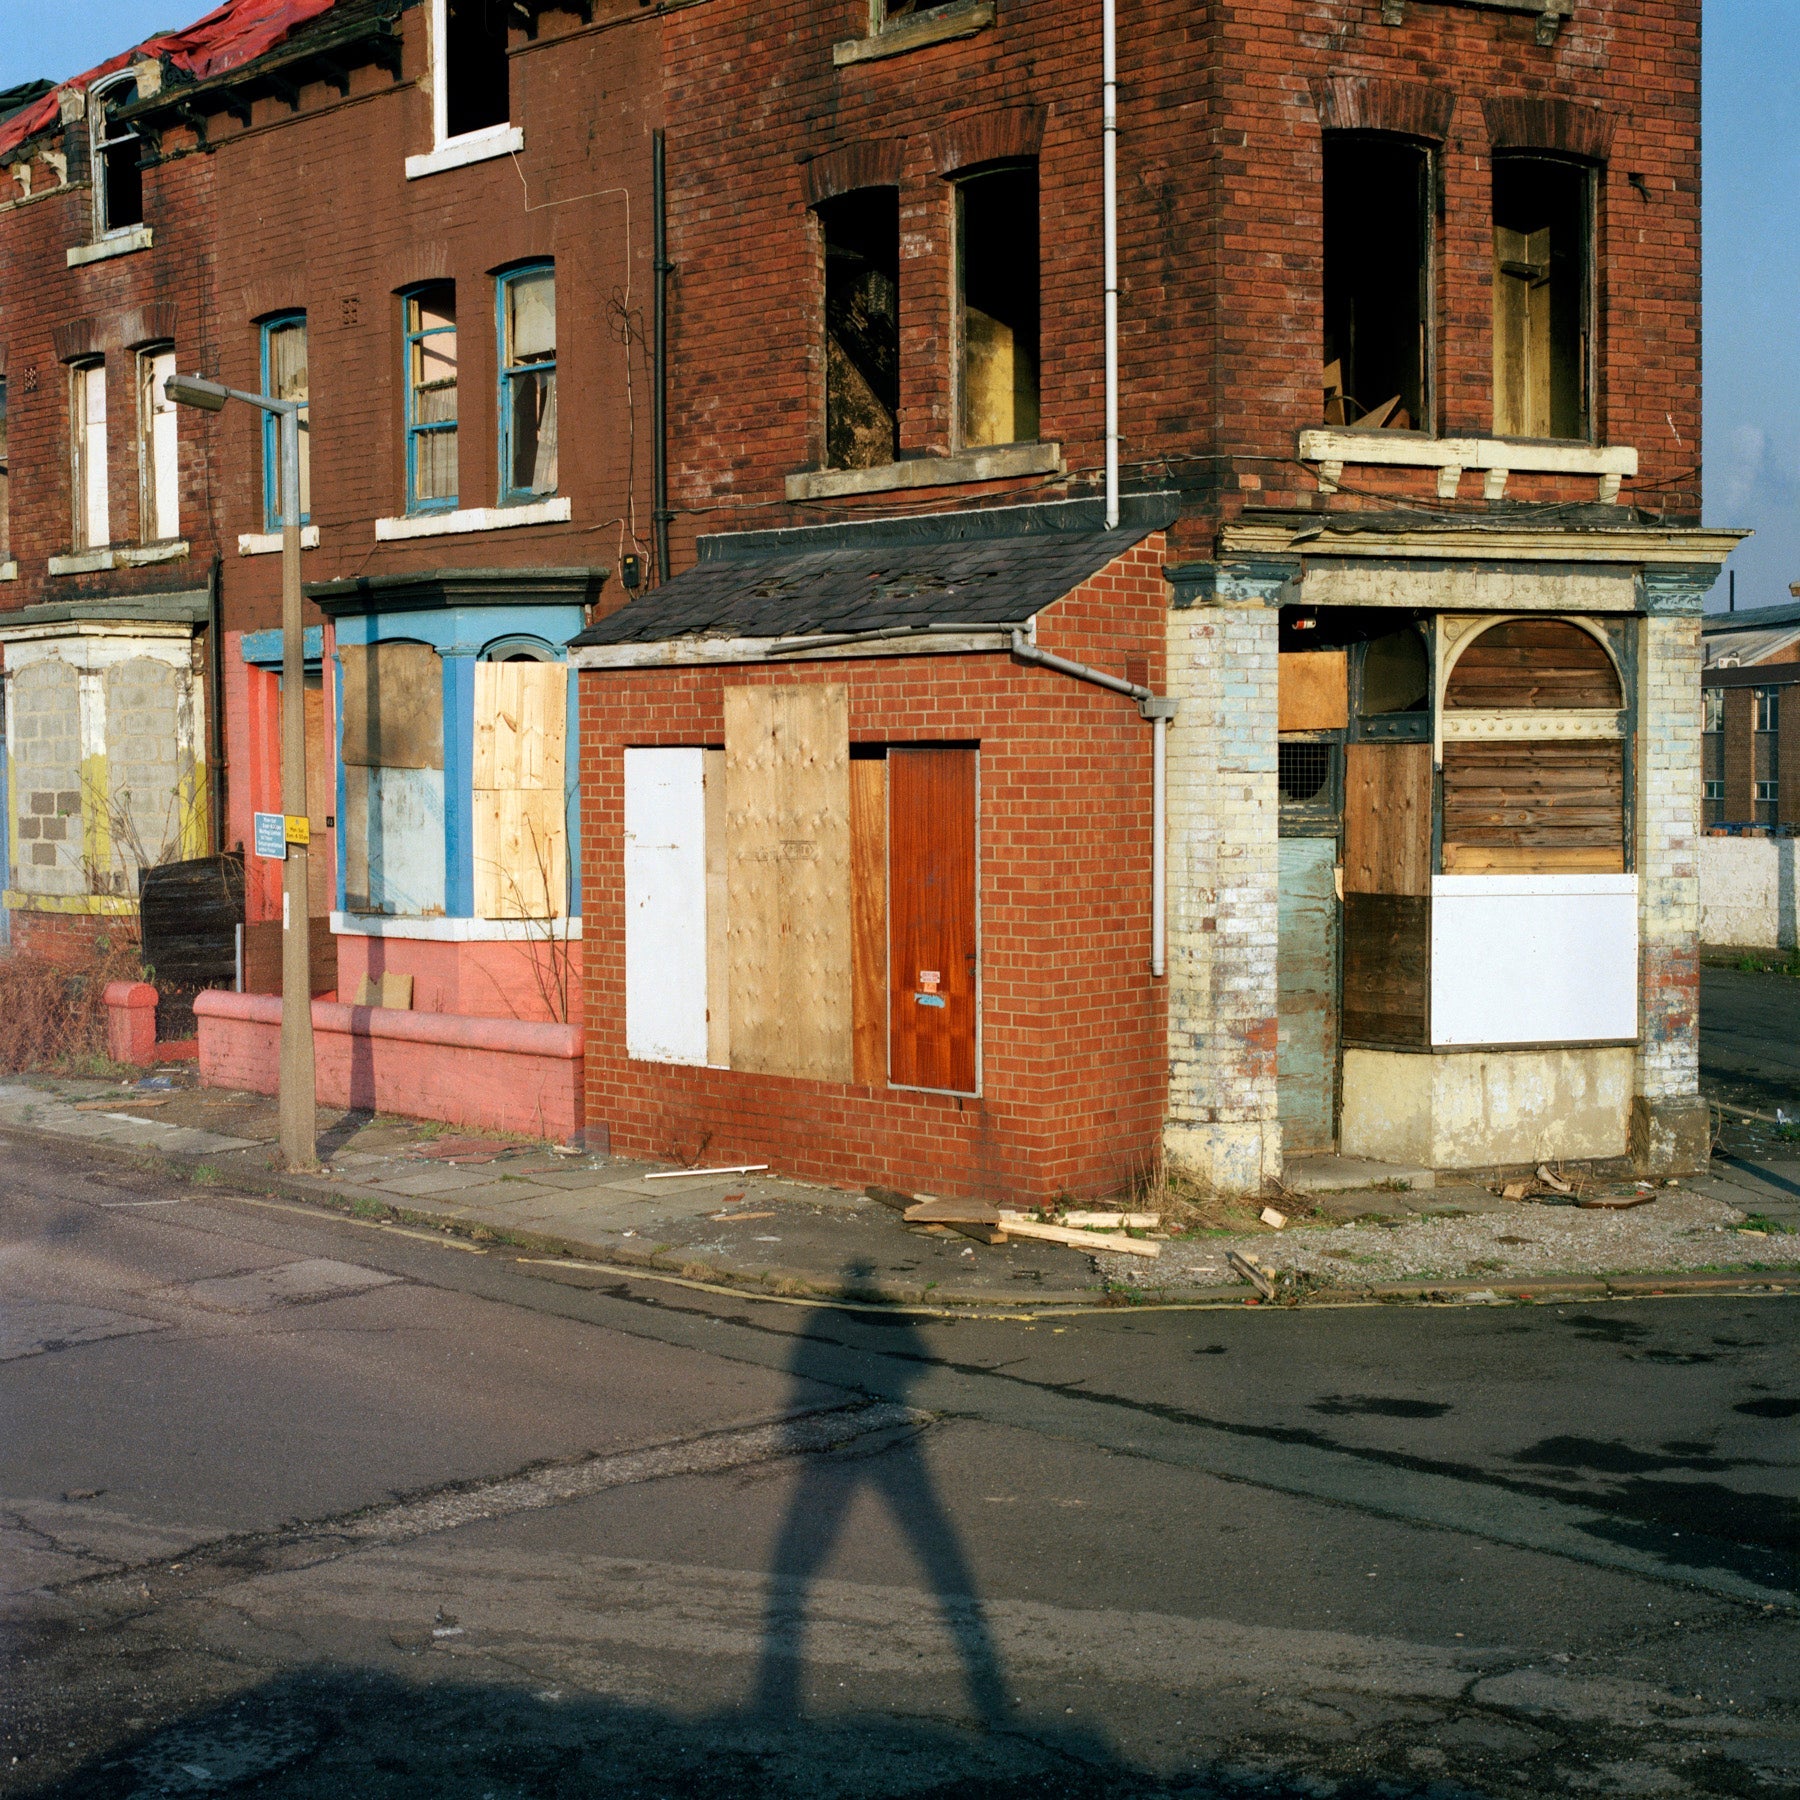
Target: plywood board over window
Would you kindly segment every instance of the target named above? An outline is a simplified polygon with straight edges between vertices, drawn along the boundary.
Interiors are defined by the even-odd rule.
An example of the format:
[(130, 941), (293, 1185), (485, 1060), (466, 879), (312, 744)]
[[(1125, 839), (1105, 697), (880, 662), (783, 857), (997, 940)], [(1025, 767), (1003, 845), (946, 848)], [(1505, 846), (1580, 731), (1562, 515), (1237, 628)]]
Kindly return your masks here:
[(1343, 729), (1348, 720), (1347, 655), (1343, 650), (1284, 652), (1278, 658), (1278, 730), (1286, 731)]
[(473, 764), (473, 866), (476, 914), (485, 918), (556, 918), (566, 915), (568, 897), (565, 792), (566, 742), (566, 665), (551, 662), (522, 660), (475, 665)]
[(841, 683), (729, 687), (725, 691), (728, 996), (732, 1068), (849, 1083), (854, 1075), (850, 881), (850, 792), (847, 688)]
[(626, 978), (625, 1015), (627, 1055), (643, 1061), (697, 1064), (709, 1062), (708, 984), (707, 823), (704, 749), (650, 747), (624, 750), (624, 865)]
[(346, 901), (351, 910), (411, 916), (442, 914), (445, 902), (445, 843), (443, 773), (443, 690), (440, 658), (429, 646), (415, 643), (382, 643), (370, 646), (341, 645), (338, 654), (342, 675), (343, 834)]

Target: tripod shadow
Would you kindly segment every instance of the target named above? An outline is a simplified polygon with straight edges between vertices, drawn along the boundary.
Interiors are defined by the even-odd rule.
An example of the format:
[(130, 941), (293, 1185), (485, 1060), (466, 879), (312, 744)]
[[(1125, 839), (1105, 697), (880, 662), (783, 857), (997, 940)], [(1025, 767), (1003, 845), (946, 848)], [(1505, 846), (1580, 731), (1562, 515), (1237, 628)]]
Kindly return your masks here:
[[(868, 1451), (806, 1457), (774, 1551), (761, 1658), (752, 1706), (764, 1718), (798, 1720), (801, 1715), (801, 1686), (809, 1593), (834, 1549), (857, 1497), (865, 1490), (884, 1504), (911, 1546), (960, 1658), (971, 1704), (984, 1726), (995, 1727), (1011, 1720), (998, 1654), (956, 1527), (936, 1491), (917, 1432), (907, 1431)], [(810, 1402), (819, 1387), (844, 1384), (844, 1327), (867, 1318), (823, 1309), (812, 1314), (807, 1330), (796, 1339), (789, 1365), (796, 1401)], [(924, 1373), (931, 1354), (913, 1324), (903, 1320), (884, 1321), (882, 1400), (904, 1406), (909, 1389)], [(870, 1273), (862, 1264), (845, 1271), (854, 1279)]]

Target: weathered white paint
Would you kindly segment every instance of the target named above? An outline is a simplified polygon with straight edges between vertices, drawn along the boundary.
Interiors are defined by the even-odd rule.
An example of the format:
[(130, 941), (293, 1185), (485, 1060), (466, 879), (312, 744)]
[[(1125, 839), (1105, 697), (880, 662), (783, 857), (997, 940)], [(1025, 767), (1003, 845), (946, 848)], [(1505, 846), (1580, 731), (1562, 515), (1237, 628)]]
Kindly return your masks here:
[(1766, 949), (1793, 948), (1800, 944), (1800, 838), (1768, 839), (1701, 837), (1698, 849), (1702, 941), (1707, 945)]
[[(238, 534), (237, 543), (238, 553), (242, 556), (279, 554), (283, 550), (284, 536), (282, 532)], [(301, 529), (301, 549), (306, 550), (319, 548), (321, 540), (319, 526), (303, 525)]]
[(1341, 1153), (1403, 1165), (1444, 1169), (1533, 1164), (1546, 1158), (1606, 1158), (1627, 1153), (1635, 1055), (1631, 1046), (1410, 1053), (1346, 1048), (1342, 1063)]
[(624, 753), (624, 858), (626, 921), (626, 1032), (628, 1056), (642, 1061), (704, 1065), (707, 1061), (706, 892), (704, 750), (698, 747), (628, 748)]
[(572, 501), (566, 496), (538, 502), (501, 507), (482, 507), (375, 519), (375, 535), (378, 541), (387, 541), (504, 530), (541, 524), (568, 522), (572, 516)]
[(1451, 875), (1434, 877), (1431, 940), (1431, 1040), (1436, 1046), (1526, 1044), (1635, 1040), (1638, 1033), (1637, 978), (1638, 946), (1636, 876), (1593, 874)]
[(393, 915), (441, 915), (447, 902), (443, 770), (352, 766), (346, 767), (344, 837), (346, 848), (346, 886), (353, 905), (365, 901), (369, 911)]
[(142, 515), (149, 528), (144, 535), (161, 543), (179, 536), (179, 484), (177, 404), (166, 395), (164, 383), (177, 372), (175, 353), (171, 350), (143, 354), (140, 365), (140, 430), (142, 434)]
[(1393, 606), (1434, 611), (1628, 613), (1638, 606), (1635, 572), (1628, 568), (1534, 564), (1525, 560), (1501, 564), (1408, 566), (1397, 558), (1389, 565), (1370, 567), (1358, 546), (1346, 548), (1332, 540), (1329, 551), (1308, 562), (1301, 584), (1301, 599), (1308, 604), (1349, 604)]

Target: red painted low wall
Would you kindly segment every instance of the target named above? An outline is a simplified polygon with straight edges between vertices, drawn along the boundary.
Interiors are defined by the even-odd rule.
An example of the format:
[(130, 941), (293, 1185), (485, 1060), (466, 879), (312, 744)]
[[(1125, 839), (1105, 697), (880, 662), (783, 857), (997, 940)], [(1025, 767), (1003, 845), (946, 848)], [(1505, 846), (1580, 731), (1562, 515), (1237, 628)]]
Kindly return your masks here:
[[(316, 1000), (312, 1003), (318, 1100), (322, 1103), (432, 1119), (560, 1141), (571, 1137), (583, 1124), (583, 1047), (580, 1027), (438, 1013), (406, 1012)], [(209, 990), (196, 997), (202, 1085), (274, 1094), (278, 1087), (281, 998)]]
[(156, 1062), (156, 1010), (158, 995), (156, 988), (148, 983), (111, 982), (103, 990), (103, 1000), (107, 1010), (108, 1052), (113, 1061), (126, 1064), (147, 1065)]

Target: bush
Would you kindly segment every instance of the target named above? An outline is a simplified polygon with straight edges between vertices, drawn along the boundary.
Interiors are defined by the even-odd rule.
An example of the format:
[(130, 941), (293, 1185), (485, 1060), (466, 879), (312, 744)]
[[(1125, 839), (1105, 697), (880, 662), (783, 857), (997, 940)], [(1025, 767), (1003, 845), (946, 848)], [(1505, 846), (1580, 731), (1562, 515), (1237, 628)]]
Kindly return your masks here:
[(137, 943), (121, 935), (97, 937), (81, 961), (52, 960), (38, 954), (19, 952), (0, 958), (0, 1070), (7, 1073), (64, 1068), (79, 1059), (104, 1056), (108, 1047), (104, 990), (111, 981), (142, 981), (144, 972)]

